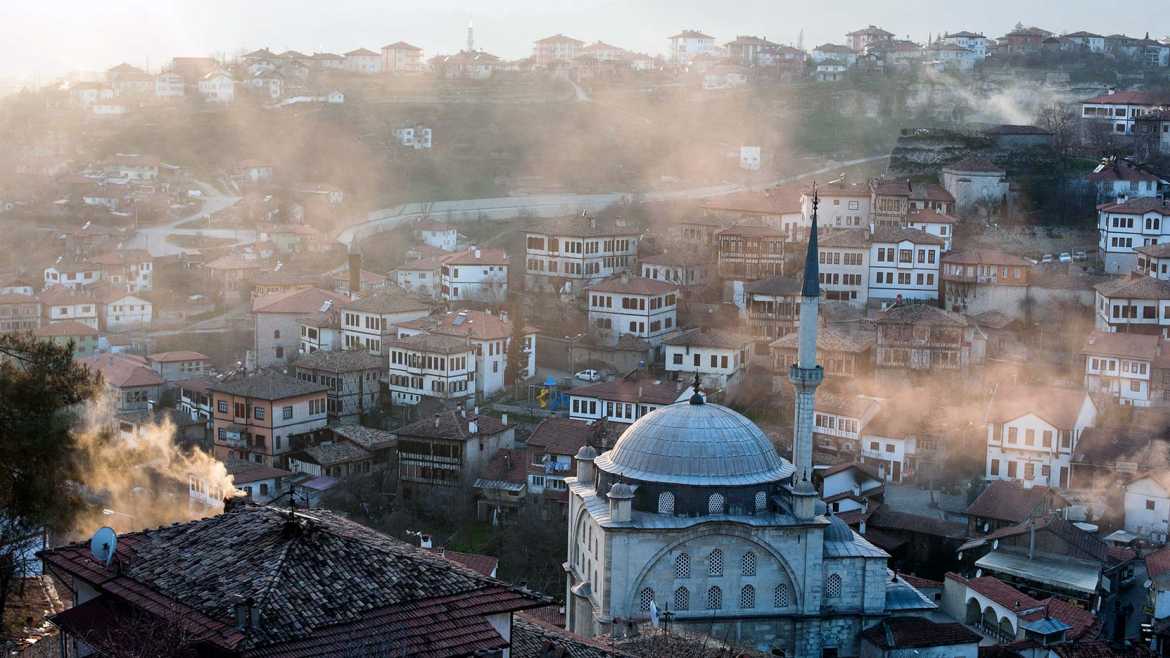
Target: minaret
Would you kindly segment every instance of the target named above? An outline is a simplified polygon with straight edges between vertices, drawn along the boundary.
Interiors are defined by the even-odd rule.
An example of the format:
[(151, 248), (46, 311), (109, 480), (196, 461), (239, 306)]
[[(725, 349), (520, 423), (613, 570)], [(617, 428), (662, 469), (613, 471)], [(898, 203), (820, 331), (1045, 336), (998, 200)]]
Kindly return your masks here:
[(801, 296), (798, 335), (798, 362), (790, 367), (789, 378), (795, 393), (795, 405), (793, 451), (794, 473), (792, 477), (791, 494), (792, 510), (797, 519), (808, 520), (815, 516), (816, 491), (812, 483), (814, 401), (816, 388), (823, 382), (823, 368), (816, 364), (816, 341), (818, 325), (819, 277), (817, 238), (819, 197), (814, 186), (812, 205), (812, 225), (808, 243)]
[(475, 52), (474, 40), (473, 25), (472, 21), (469, 19), (467, 30), (467, 41), (466, 48), (467, 52), (471, 53)]

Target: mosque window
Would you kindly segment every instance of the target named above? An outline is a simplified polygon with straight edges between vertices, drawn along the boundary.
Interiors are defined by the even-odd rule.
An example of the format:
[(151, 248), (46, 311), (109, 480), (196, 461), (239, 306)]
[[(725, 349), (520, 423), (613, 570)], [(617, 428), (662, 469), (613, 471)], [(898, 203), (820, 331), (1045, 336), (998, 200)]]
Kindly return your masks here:
[(649, 612), (651, 608), (651, 605), (654, 600), (654, 593), (653, 589), (647, 587), (642, 589), (640, 593), (640, 610), (644, 612)]
[(689, 578), (691, 574), (690, 558), (688, 553), (680, 553), (675, 560), (675, 570), (676, 578)]
[(786, 608), (790, 606), (791, 602), (789, 589), (786, 584), (780, 584), (775, 587), (774, 594), (774, 607), (779, 608)]
[(676, 611), (682, 611), (689, 610), (689, 590), (685, 587), (678, 587), (674, 593), (674, 606)]
[(709, 554), (708, 565), (708, 576), (722, 576), (724, 572), (724, 559), (723, 552), (719, 549), (715, 549)]
[(755, 608), (756, 600), (756, 593), (754, 587), (751, 585), (746, 585), (741, 589), (739, 609), (751, 609)]
[(709, 496), (708, 508), (709, 514), (722, 514), (724, 510), (724, 498), (722, 494), (716, 493)]
[(707, 592), (707, 609), (712, 610), (717, 610), (722, 608), (722, 590), (717, 586), (711, 586)]
[(825, 599), (838, 599), (841, 597), (842, 583), (841, 575), (833, 574), (827, 578), (825, 585)]
[(761, 512), (766, 511), (767, 507), (767, 497), (766, 492), (760, 491), (755, 494), (755, 508), (757, 512)]
[(749, 551), (743, 555), (742, 562), (742, 576), (755, 576), (756, 574), (757, 558), (755, 553)]
[(673, 514), (674, 510), (675, 500), (674, 494), (670, 492), (664, 492), (659, 494), (658, 501), (658, 513), (663, 514)]

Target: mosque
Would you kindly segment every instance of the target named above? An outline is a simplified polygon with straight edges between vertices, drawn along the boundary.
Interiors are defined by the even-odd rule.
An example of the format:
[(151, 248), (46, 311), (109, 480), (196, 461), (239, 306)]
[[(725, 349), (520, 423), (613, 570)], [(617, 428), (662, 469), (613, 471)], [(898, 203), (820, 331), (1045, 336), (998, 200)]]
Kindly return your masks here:
[(790, 369), (796, 404), (792, 463), (779, 455), (766, 435), (751, 421), (729, 408), (706, 402), (697, 387), (690, 400), (655, 410), (628, 427), (611, 449), (599, 455), (588, 445), (577, 454), (577, 477), (567, 479), (570, 495), (566, 606), (567, 629), (585, 636), (623, 636), (655, 614), (674, 629), (702, 632), (726, 643), (790, 657), (857, 656), (860, 632), (890, 614), (924, 614), (937, 606), (887, 568), (888, 554), (866, 541), (837, 517), (828, 515), (812, 484), (813, 398), (824, 371), (814, 362), (819, 302), (816, 201), (806, 261), (800, 310), (798, 363)]

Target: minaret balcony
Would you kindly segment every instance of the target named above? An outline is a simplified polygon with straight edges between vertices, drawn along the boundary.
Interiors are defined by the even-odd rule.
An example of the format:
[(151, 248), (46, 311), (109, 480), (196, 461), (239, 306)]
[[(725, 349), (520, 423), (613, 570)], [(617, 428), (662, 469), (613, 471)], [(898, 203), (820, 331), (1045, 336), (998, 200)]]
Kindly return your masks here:
[(818, 386), (823, 382), (824, 376), (824, 371), (822, 366), (818, 365), (811, 369), (800, 368), (798, 365), (791, 365), (789, 372), (789, 379), (792, 384), (798, 388), (805, 387), (814, 387)]

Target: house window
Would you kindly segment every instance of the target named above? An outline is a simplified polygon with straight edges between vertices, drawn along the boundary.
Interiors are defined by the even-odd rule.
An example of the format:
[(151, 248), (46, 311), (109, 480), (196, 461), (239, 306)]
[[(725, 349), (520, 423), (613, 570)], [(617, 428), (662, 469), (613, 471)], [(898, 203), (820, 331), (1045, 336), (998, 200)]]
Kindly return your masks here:
[(677, 353), (673, 355), (672, 361), (674, 365), (683, 365), (683, 354)]
[(1018, 428), (1014, 427), (1008, 427), (1008, 443), (1017, 443), (1018, 433)]
[(1156, 501), (1152, 500), (1145, 500), (1145, 506), (1146, 510), (1152, 511), (1156, 509)]
[(228, 401), (223, 400), (219, 400), (217, 404), (217, 408), (219, 413), (228, 413), (229, 409)]
[(287, 420), (292, 419), (293, 415), (293, 406), (290, 405), (282, 407), (282, 419)]
[(999, 459), (992, 459), (990, 464), (989, 476), (998, 476), (1000, 463)]
[(263, 407), (253, 407), (253, 417), (257, 420), (264, 420), (265, 416), (265, 411)]

